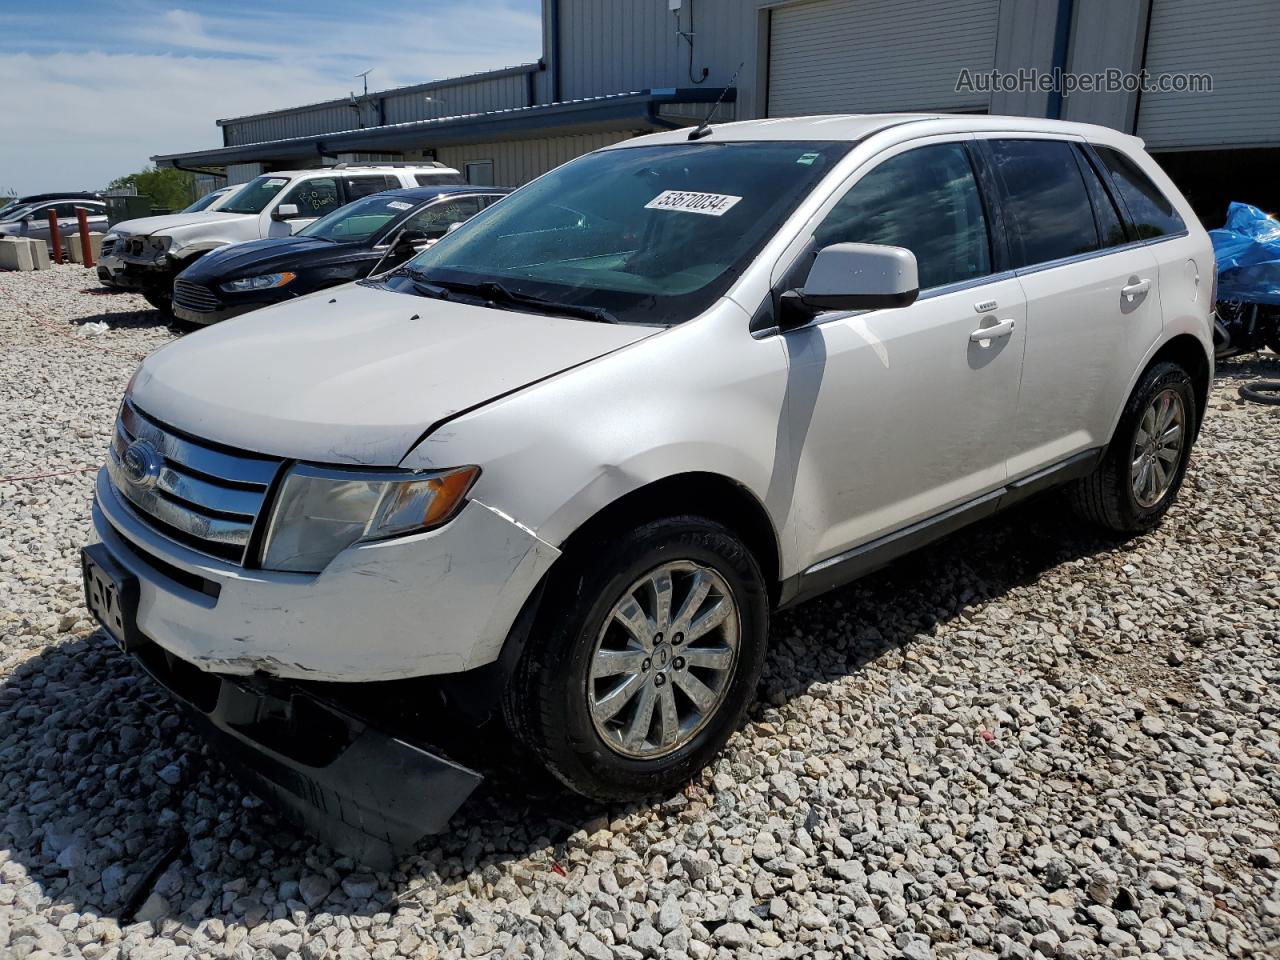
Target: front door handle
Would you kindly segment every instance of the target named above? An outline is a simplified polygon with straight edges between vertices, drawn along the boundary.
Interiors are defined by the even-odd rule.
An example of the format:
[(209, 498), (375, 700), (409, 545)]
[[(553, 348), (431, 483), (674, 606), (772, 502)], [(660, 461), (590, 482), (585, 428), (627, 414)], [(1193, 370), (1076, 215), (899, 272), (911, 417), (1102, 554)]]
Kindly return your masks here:
[(1015, 326), (1015, 319), (1004, 319), (995, 324), (975, 330), (971, 333), (969, 338), (972, 342), (979, 343), (1009, 336), (1013, 333)]
[(1142, 278), (1144, 279), (1135, 280), (1126, 285), (1121, 288), (1121, 293), (1128, 303), (1133, 303), (1139, 296), (1147, 294), (1151, 286), (1151, 279)]

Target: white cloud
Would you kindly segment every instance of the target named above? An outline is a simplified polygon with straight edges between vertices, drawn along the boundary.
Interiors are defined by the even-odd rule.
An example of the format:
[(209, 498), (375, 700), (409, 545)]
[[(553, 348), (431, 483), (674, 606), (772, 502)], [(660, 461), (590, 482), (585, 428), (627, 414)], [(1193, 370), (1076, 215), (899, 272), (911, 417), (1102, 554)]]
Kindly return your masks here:
[(0, 88), (9, 91), (0, 125), (0, 189), (28, 193), (46, 190), (99, 188), (117, 176), (143, 168), (151, 155), (222, 145), (214, 120), (343, 96), (359, 85), (353, 74), (372, 66), (371, 90), (535, 60), (540, 52), (540, 24), (535, 10), (509, 8), (504, 2), (471, 3), (424, 14), (399, 15), (375, 23), (363, 14), (352, 14), (349, 25), (263, 11), (246, 31), (243, 21), (174, 10), (136, 20), (115, 21), (100, 47), (116, 50), (126, 34), (139, 50), (172, 52), (121, 53), (92, 48), (76, 52), (0, 52)]

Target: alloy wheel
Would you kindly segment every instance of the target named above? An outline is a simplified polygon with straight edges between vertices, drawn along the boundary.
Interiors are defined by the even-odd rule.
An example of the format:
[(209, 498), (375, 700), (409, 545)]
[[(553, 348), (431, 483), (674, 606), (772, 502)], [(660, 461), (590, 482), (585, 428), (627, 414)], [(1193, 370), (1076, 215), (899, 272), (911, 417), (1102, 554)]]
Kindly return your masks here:
[(738, 659), (741, 622), (736, 601), (726, 580), (714, 569), (690, 560), (664, 563), (635, 581), (613, 605), (596, 639), (587, 680), (588, 709), (596, 731), (612, 751), (633, 759), (651, 759), (669, 754), (687, 744), (715, 714), (727, 694)]
[(1164, 389), (1154, 397), (1140, 419), (1134, 438), (1131, 460), (1131, 482), (1134, 499), (1143, 508), (1151, 508), (1158, 504), (1170, 489), (1176, 476), (1186, 438), (1186, 408), (1182, 397), (1175, 389)]

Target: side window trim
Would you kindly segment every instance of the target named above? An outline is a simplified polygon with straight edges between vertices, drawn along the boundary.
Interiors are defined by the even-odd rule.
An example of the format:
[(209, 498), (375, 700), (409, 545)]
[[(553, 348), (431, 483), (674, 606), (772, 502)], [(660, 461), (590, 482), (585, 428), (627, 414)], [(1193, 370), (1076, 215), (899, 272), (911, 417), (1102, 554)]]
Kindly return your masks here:
[(1081, 154), (1085, 157), (1095, 176), (1118, 211), (1125, 229), (1126, 235), (1130, 242), (1141, 242), (1132, 213), (1101, 158), (1096, 152), (1092, 144), (1085, 141), (1077, 144)]
[(1067, 142), (1084, 186), (1090, 207), (1099, 244), (1099, 250), (1108, 250), (1114, 248), (1107, 246), (1102, 217), (1098, 208), (1098, 203), (1101, 198), (1096, 196), (1096, 189), (1093, 183), (1094, 177), (1079, 149), (1079, 144)]
[(1011, 271), (1014, 260), (1012, 245), (1013, 239), (1003, 195), (984, 147), (980, 146), (981, 141), (971, 136), (965, 143), (965, 147), (987, 218), (990, 253), (993, 275)]

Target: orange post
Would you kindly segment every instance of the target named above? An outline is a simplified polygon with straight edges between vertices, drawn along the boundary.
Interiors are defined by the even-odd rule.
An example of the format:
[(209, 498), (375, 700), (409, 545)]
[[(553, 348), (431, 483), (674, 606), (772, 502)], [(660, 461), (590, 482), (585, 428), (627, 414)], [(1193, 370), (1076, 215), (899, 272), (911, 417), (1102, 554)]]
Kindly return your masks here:
[(57, 214), (55, 209), (51, 208), (48, 212), (48, 217), (50, 229), (50, 240), (53, 252), (53, 261), (59, 264), (63, 263), (63, 254)]
[(90, 238), (90, 233), (86, 208), (76, 207), (78, 226), (81, 243), (82, 258), (83, 264), (86, 268), (93, 268), (95, 263)]

